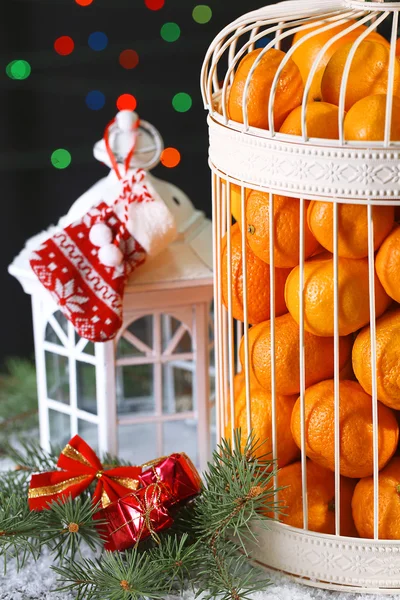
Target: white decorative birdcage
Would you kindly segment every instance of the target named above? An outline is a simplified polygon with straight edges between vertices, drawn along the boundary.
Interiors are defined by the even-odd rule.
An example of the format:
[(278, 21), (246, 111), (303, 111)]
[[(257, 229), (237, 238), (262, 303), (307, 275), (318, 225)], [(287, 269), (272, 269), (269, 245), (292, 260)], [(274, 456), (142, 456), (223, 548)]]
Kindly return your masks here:
[[(177, 187), (148, 173), (147, 176), (174, 216), (178, 238), (160, 254), (149, 259), (130, 276), (126, 286), (123, 303), (123, 325), (115, 338), (109, 341), (95, 343), (80, 337), (36, 277), (29, 263), (31, 251), (58, 229), (79, 219), (101, 199), (111, 204), (119, 194), (119, 182), (113, 169), (75, 201), (67, 215), (61, 218), (59, 225), (29, 240), (26, 246), (9, 267), (9, 272), (19, 280), (25, 292), (31, 295), (38, 388), (40, 439), (43, 448), (63, 446), (73, 435), (80, 434), (99, 454), (110, 453), (139, 465), (156, 456), (185, 451), (201, 469), (205, 469), (215, 434), (212, 413), (213, 347), (211, 314), (212, 290), (212, 245), (211, 224), (202, 211), (196, 210), (187, 195)], [(141, 121), (135, 155), (131, 159), (130, 167), (149, 169), (159, 162), (163, 146), (160, 134), (147, 122)], [(132, 144), (131, 116), (125, 111), (120, 111), (110, 132), (110, 143), (118, 162), (123, 162)], [(97, 159), (111, 167), (103, 139), (94, 146), (94, 154)]]
[[(358, 0), (316, 0), (312, 2), (294, 0), (259, 9), (239, 18), (220, 33), (209, 48), (202, 70), (201, 81), (204, 104), (209, 113), (208, 121), (210, 141), (209, 160), (212, 173), (213, 204), (217, 426), (218, 438), (233, 435), (236, 419), (235, 373), (244, 373), (245, 411), (247, 431), (252, 428), (252, 397), (253, 351), (248, 306), (251, 299), (247, 268), (241, 268), (243, 317), (234, 319), (233, 275), (231, 267), (233, 251), (232, 214), (240, 224), (242, 266), (247, 264), (250, 236), (254, 234), (254, 227), (248, 220), (248, 198), (254, 189), (268, 196), (269, 206), (264, 231), (270, 238), (265, 250), (269, 255), (269, 346), (262, 350), (271, 357), (268, 365), (272, 420), (270, 435), (273, 458), (279, 460), (277, 416), (276, 313), (275, 222), (274, 203), (277, 196), (297, 199), (299, 224), (298, 249), (298, 365), (293, 376), (299, 378), (301, 490), (302, 523), (297, 527), (272, 520), (268, 528), (258, 530), (258, 544), (250, 549), (256, 563), (287, 573), (306, 584), (325, 588), (386, 594), (400, 592), (400, 540), (383, 539), (378, 526), (379, 505), (378, 422), (378, 384), (376, 370), (371, 368), (371, 447), (373, 467), (373, 533), (370, 538), (342, 536), (340, 531), (341, 489), (340, 469), (342, 424), (339, 418), (341, 407), (339, 349), (339, 322), (342, 309), (338, 275), (340, 267), (338, 210), (344, 205), (364, 206), (368, 225), (367, 290), (363, 300), (368, 308), (370, 324), (370, 361), (376, 365), (378, 347), (376, 336), (374, 207), (400, 206), (400, 138), (392, 126), (398, 118), (396, 48), (400, 2), (366, 2)], [(305, 234), (308, 204), (312, 201), (332, 203), (331, 287), (333, 327), (333, 382), (334, 498), (336, 508), (333, 533), (313, 532), (309, 526), (308, 460), (306, 441), (306, 373), (308, 368), (305, 346), (307, 289)], [(388, 57), (386, 85), (381, 129), (377, 139), (352, 139), (346, 133), (346, 97), (355, 80), (348, 77), (359, 45), (377, 30), (385, 37)], [(308, 136), (310, 102), (321, 100), (313, 95), (314, 76), (322, 76), (327, 60), (345, 37), (350, 46), (342, 66), (341, 83), (336, 95), (337, 117), (337, 135), (331, 138)], [(321, 34), (325, 37), (315, 51), (314, 60), (306, 76), (302, 73), (303, 87), (299, 101), (286, 112), (299, 106), (301, 131), (296, 134), (281, 132), (275, 111), (284, 71), (297, 51)], [(284, 51), (269, 83), (258, 96), (252, 81), (270, 49)], [(264, 102), (259, 120), (251, 114), (255, 102)], [(258, 54), (245, 70), (242, 61), (256, 49)], [(239, 109), (230, 103), (232, 91), (240, 98)], [(239, 68), (244, 69), (240, 87), (234, 87)], [(392, 367), (400, 370), (400, 348), (399, 362)], [(279, 484), (279, 471), (274, 481)]]

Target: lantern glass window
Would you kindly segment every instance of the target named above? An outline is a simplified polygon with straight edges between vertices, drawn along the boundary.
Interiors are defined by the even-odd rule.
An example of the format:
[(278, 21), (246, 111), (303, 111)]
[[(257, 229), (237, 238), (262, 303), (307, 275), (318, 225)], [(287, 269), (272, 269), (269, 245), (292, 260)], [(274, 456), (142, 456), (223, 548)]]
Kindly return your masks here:
[(163, 364), (163, 413), (170, 414), (193, 411), (193, 373), (194, 363), (189, 361), (171, 361)]
[(197, 454), (198, 450), (197, 435), (197, 422), (194, 418), (192, 419), (189, 418), (184, 420), (168, 421), (163, 423), (163, 445), (162, 454), (167, 455), (176, 452), (184, 452), (190, 456), (194, 463), (198, 464), (198, 458)]
[(150, 356), (153, 352), (153, 315), (146, 315), (132, 322), (124, 331), (119, 341), (117, 351), (117, 358), (129, 357)]
[(167, 354), (170, 353), (174, 354), (191, 353), (193, 349), (192, 346), (192, 339), (185, 325), (173, 316), (166, 314), (161, 314), (162, 340), (162, 345), (163, 353)]
[(122, 365), (118, 366), (116, 375), (117, 381), (117, 403), (119, 415), (132, 414), (153, 414), (155, 409), (154, 388), (154, 364), (135, 364), (133, 365)]
[(90, 446), (97, 454), (99, 452), (98, 435), (98, 426), (95, 424), (82, 419), (78, 419), (78, 433)]
[(96, 370), (94, 365), (79, 361), (77, 361), (76, 364), (77, 398), (77, 404), (78, 408), (85, 411), (93, 414), (97, 414), (96, 376)]
[(90, 341), (80, 337), (75, 330), (74, 334), (75, 338), (75, 343), (77, 351), (90, 356), (95, 356), (95, 347), (94, 343)]
[(70, 416), (61, 412), (51, 409), (49, 409), (48, 413), (50, 437), (52, 445), (56, 447), (62, 447), (68, 442), (71, 437), (71, 421)]
[(158, 428), (156, 423), (140, 423), (136, 424), (118, 425), (118, 442), (119, 448), (118, 455), (120, 459), (128, 460), (134, 464), (142, 464), (150, 460), (154, 459), (154, 457), (163, 455), (158, 442), (159, 435)]
[(69, 371), (69, 362), (68, 357), (47, 351), (45, 353), (46, 375), (47, 393), (47, 397), (52, 400), (65, 404), (70, 404)]

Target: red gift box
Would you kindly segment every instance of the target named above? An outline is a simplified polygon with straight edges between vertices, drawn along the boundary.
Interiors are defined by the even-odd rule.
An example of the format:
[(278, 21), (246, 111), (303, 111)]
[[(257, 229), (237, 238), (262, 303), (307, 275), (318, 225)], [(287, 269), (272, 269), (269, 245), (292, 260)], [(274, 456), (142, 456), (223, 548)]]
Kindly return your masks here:
[(102, 520), (98, 528), (107, 550), (116, 551), (124, 550), (151, 536), (158, 541), (158, 533), (172, 525), (173, 519), (169, 512), (169, 509), (199, 494), (201, 490), (201, 480), (194, 466), (188, 457), (183, 454), (174, 454), (143, 466), (146, 470), (139, 477), (142, 487), (136, 492), (119, 499), (95, 514), (95, 519)]
[(122, 551), (135, 545), (141, 540), (151, 537), (158, 539), (158, 533), (173, 524), (173, 520), (169, 514), (165, 504), (170, 497), (168, 491), (158, 484), (152, 484), (133, 493), (128, 495), (111, 504), (106, 508), (98, 511), (93, 518), (105, 521), (97, 527), (104, 542), (105, 550)]
[(161, 482), (169, 489), (171, 497), (169, 506), (175, 504), (182, 502), (198, 494), (201, 490), (201, 479), (195, 467), (189, 457), (183, 453), (176, 453), (166, 457), (141, 466), (143, 470), (138, 478), (142, 485), (146, 486), (153, 483)]

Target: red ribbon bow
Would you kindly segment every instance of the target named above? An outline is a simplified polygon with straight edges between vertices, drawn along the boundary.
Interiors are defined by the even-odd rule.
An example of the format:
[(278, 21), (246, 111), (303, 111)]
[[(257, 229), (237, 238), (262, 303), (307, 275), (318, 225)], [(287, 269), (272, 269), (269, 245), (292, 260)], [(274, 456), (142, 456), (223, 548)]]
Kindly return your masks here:
[(93, 503), (96, 504), (100, 501), (103, 508), (122, 497), (140, 488), (139, 476), (142, 471), (141, 467), (132, 467), (128, 466), (105, 469), (95, 453), (83, 439), (76, 435), (70, 441), (61, 452), (57, 465), (62, 470), (31, 475), (28, 497), (29, 509), (38, 511), (48, 508), (49, 503), (70, 496), (74, 498), (81, 494), (91, 483), (97, 479), (97, 483), (93, 497)]

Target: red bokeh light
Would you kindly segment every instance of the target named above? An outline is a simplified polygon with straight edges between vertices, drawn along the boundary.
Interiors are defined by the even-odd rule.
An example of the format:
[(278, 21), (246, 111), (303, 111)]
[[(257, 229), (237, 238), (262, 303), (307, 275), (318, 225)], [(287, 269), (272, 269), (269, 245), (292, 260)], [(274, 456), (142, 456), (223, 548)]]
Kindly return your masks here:
[(164, 7), (165, 1), (166, 0), (145, 0), (145, 4), (148, 9), (155, 11), (159, 10)]
[(116, 104), (119, 111), (120, 110), (135, 110), (137, 106), (137, 101), (135, 97), (133, 95), (129, 94), (123, 94), (118, 97)]
[(181, 155), (179, 151), (175, 148), (170, 147), (164, 149), (161, 155), (161, 162), (165, 167), (170, 168), (174, 168), (180, 163), (181, 159)]
[(75, 0), (76, 3), (81, 6), (88, 6), (93, 3), (93, 0)]
[(60, 55), (65, 56), (70, 54), (73, 52), (75, 44), (72, 38), (68, 36), (62, 36), (58, 38), (57, 38), (54, 43), (54, 48), (56, 52)]
[(136, 67), (138, 65), (139, 61), (139, 57), (138, 53), (134, 50), (128, 49), (123, 51), (122, 51), (119, 57), (119, 62), (122, 67), (126, 69), (132, 69)]

